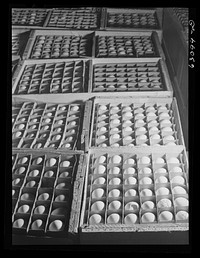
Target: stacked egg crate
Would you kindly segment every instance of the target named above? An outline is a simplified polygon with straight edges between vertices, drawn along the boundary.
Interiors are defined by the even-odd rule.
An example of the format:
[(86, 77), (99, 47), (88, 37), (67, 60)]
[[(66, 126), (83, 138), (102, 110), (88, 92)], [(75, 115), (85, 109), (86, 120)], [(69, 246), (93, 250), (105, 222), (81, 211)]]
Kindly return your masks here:
[(188, 43), (188, 39), (189, 29), (188, 25), (189, 19), (189, 12), (188, 8), (173, 8), (173, 12), (176, 16), (180, 23), (183, 29), (184, 34), (186, 42)]

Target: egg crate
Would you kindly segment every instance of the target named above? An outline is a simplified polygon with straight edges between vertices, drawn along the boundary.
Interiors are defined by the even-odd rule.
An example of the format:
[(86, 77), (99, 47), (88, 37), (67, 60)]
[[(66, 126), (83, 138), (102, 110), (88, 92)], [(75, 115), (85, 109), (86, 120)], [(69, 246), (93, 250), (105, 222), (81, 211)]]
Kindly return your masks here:
[(28, 40), (29, 35), (30, 31), (26, 29), (13, 29), (12, 32), (12, 59), (15, 58), (21, 58), (23, 54), (23, 52), (25, 48), (26, 43)]
[(78, 226), (80, 211), (80, 197), (82, 193), (84, 171), (82, 168), (84, 162), (84, 156), (73, 152), (65, 152), (65, 154), (56, 152), (52, 153), (43, 151), (41, 152), (28, 151), (30, 152), (17, 151), (13, 151), (12, 156), (13, 167), (12, 168), (12, 228), (13, 234), (20, 234), (28, 236), (53, 237), (69, 237), (68, 232), (74, 234), (78, 232)]
[(24, 148), (39, 149), (43, 148), (52, 149), (75, 150), (80, 150), (83, 148), (81, 138), (82, 130), (84, 130), (85, 123), (84, 112), (87, 112), (87, 104), (83, 103), (62, 103), (36, 102), (28, 100), (24, 101), (17, 100), (19, 101), (13, 102), (12, 109), (12, 148)]
[(24, 26), (22, 27), (36, 28), (40, 28), (44, 26), (45, 24), (46, 19), (48, 19), (49, 11), (50, 11), (49, 9), (35, 8), (12, 8), (12, 26), (15, 27), (19, 27)]
[(61, 31), (49, 30), (36, 30), (32, 31), (24, 55), (24, 59), (41, 59), (70, 58), (87, 57), (91, 57), (93, 53), (92, 49), (93, 43), (93, 31), (63, 31), (61, 34)]
[(187, 8), (173, 8), (173, 12), (176, 16), (182, 27), (184, 32), (184, 36), (187, 43), (188, 43), (188, 39), (189, 29), (188, 25), (189, 21), (189, 9)]
[(137, 58), (144, 57), (165, 57), (156, 32), (121, 32), (117, 31), (111, 32), (100, 31), (96, 31), (95, 34), (96, 37), (95, 56), (99, 58), (104, 57), (139, 57)]
[(119, 148), (123, 149), (125, 147), (137, 148), (143, 146), (149, 147), (152, 146), (170, 146), (174, 148), (177, 145), (185, 145), (184, 142), (181, 124), (179, 114), (177, 103), (175, 98), (138, 98), (134, 97), (118, 98), (94, 98), (91, 119), (91, 124), (87, 134), (85, 136), (85, 141), (89, 143), (86, 149), (111, 149)]
[(90, 30), (99, 29), (101, 24), (101, 9), (99, 8), (88, 7), (85, 7), (81, 8), (63, 8), (61, 9), (59, 8), (51, 10), (49, 18), (46, 24), (47, 29), (48, 28), (65, 29), (73, 30), (77, 29), (78, 30)]
[(12, 86), (13, 94), (44, 94), (51, 93), (49, 94), (64, 93), (78, 93), (87, 91), (88, 84), (89, 61), (85, 59), (86, 60), (74, 59), (70, 59), (66, 61), (61, 59), (51, 59), (47, 60), (23, 60), (19, 68), (14, 75), (16, 79)]
[(92, 62), (93, 69), (91, 78), (93, 78), (91, 92), (97, 92), (103, 94), (104, 92), (108, 93), (112, 92), (112, 97), (114, 92), (126, 92), (129, 96), (130, 92), (143, 92), (143, 94), (148, 94), (153, 95), (158, 94), (164, 96), (172, 96), (173, 89), (171, 83), (166, 65), (163, 59), (157, 58), (151, 58), (149, 61), (149, 58), (119, 58), (116, 63), (116, 58), (111, 58), (108, 60), (101, 58), (98, 59), (93, 59)]
[(143, 10), (137, 9), (139, 10), (123, 9), (107, 8), (105, 9), (104, 28), (107, 30), (130, 30), (134, 31), (135, 30), (140, 31), (145, 30), (145, 31), (149, 30), (153, 30), (158, 32), (159, 38), (161, 40), (162, 33), (161, 30), (161, 26), (157, 15), (157, 11), (155, 10)]
[(90, 150), (88, 156), (88, 163), (86, 171), (86, 177), (80, 223), (81, 232), (103, 232), (106, 234), (110, 232), (122, 232), (171, 231), (187, 231), (189, 226), (188, 217), (189, 207), (188, 194), (189, 190), (188, 181), (188, 163), (186, 154), (183, 146), (177, 146), (172, 149), (169, 147), (158, 147), (149, 149), (143, 148), (132, 151), (127, 149), (123, 151), (117, 150), (109, 152), (101, 150)]

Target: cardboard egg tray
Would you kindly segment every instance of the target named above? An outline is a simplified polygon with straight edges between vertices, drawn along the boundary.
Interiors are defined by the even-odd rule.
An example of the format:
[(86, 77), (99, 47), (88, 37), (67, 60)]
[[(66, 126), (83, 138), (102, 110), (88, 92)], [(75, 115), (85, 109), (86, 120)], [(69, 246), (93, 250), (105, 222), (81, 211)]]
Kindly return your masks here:
[(137, 9), (133, 10), (129, 9), (121, 9), (109, 8), (105, 8), (104, 21), (104, 28), (107, 30), (132, 30), (132, 31), (136, 30), (140, 31), (145, 30), (153, 30), (158, 32), (158, 35), (161, 42), (161, 40), (162, 34), (160, 22), (157, 15), (157, 11), (155, 10), (147, 10)]
[(47, 29), (48, 28), (65, 29), (73, 29), (71, 30), (78, 29), (83, 29), (88, 30), (99, 29), (101, 24), (101, 8), (85, 7), (81, 8), (65, 8), (59, 9), (61, 8), (52, 9), (50, 13), (50, 16), (46, 24)]
[(116, 60), (116, 58), (109, 58), (109, 60), (102, 58), (92, 59), (92, 65), (93, 69), (92, 74), (93, 79), (92, 84), (92, 92), (97, 92), (102, 95), (106, 91), (106, 95), (110, 93), (112, 97), (114, 92), (126, 92), (129, 96), (130, 92), (143, 92), (143, 94), (147, 94), (153, 95), (157, 94), (164, 96), (172, 96), (173, 91), (169, 76), (165, 62), (159, 58), (121, 58)]
[(64, 151), (75, 150), (82, 153), (84, 148), (84, 143), (81, 137), (89, 121), (88, 112), (90, 101), (86, 102), (81, 101), (71, 102), (67, 101), (57, 102), (50, 101), (50, 103), (46, 97), (46, 102), (42, 101), (37, 101), (33, 98), (24, 100), (19, 98), (13, 100), (12, 109), (12, 148), (31, 149), (35, 149), (37, 150), (46, 149), (50, 150), (59, 149)]
[(48, 93), (52, 94), (61, 93), (78, 93), (87, 91), (88, 84), (88, 80), (89, 64), (88, 60), (72, 59), (68, 60), (52, 59), (47, 60), (23, 60), (19, 68), (16, 72), (13, 77), (16, 78), (13, 84), (12, 93), (15, 94), (43, 94)]
[(127, 148), (122, 151), (118, 149), (110, 152), (101, 150), (90, 150), (88, 156), (88, 163), (86, 173), (86, 180), (84, 190), (84, 197), (81, 215), (80, 225), (82, 233), (101, 232), (105, 234), (104, 236), (110, 232), (122, 232), (169, 231), (183, 231), (188, 230), (188, 208), (189, 204), (188, 197), (188, 168), (187, 157), (183, 146), (177, 146), (173, 148), (169, 147), (142, 148), (132, 151)]
[(15, 27), (21, 27), (40, 28), (44, 26), (45, 24), (46, 19), (48, 18), (49, 10), (50, 9), (40, 8), (12, 8), (12, 26)]
[(91, 57), (93, 53), (92, 44), (93, 46), (93, 36), (94, 36), (92, 31), (68, 31), (44, 30), (36, 30), (32, 31), (23, 57), (25, 59), (44, 59), (67, 58)]
[(12, 32), (12, 60), (18, 58), (22, 58), (23, 52), (25, 48), (26, 44), (27, 43), (30, 31), (26, 29), (13, 29)]
[(95, 33), (96, 39), (95, 44), (96, 42), (95, 49), (95, 56), (100, 58), (105, 57), (139, 57), (137, 58), (144, 57), (163, 57), (164, 59), (164, 54), (161, 46), (156, 32), (136, 32), (110, 31), (96, 31)]
[(82, 193), (84, 171), (82, 169), (84, 161), (83, 155), (78, 154), (71, 152), (60, 153), (56, 152), (34, 151), (24, 151), (13, 151), (12, 156), (12, 226), (13, 234), (22, 234), (27, 236), (54, 237), (68, 237), (68, 232), (73, 233), (77, 233), (80, 211), (80, 201), (79, 197)]
[(120, 98), (101, 98), (96, 97), (94, 100), (91, 119), (91, 124), (85, 136), (86, 142), (89, 142), (87, 149), (93, 148), (102, 149), (124, 148), (125, 147), (137, 148), (143, 146), (149, 147), (150, 146), (154, 147), (159, 146), (170, 146), (174, 148), (177, 145), (184, 145), (184, 141), (178, 109), (177, 103), (175, 98), (138, 98), (134, 97)]

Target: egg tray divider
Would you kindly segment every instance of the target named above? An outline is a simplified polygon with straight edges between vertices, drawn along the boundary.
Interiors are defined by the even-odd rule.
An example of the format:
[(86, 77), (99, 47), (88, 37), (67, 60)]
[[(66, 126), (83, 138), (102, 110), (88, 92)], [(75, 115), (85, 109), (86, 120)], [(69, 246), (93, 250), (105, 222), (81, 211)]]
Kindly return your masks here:
[[(12, 8), (12, 28), (19, 28), (21, 27), (31, 29), (39, 29), (45, 27), (45, 25), (47, 22), (49, 18), (50, 12), (51, 9), (43, 8)], [(38, 22), (34, 22), (33, 17), (35, 17), (36, 16), (39, 20)], [(23, 15), (25, 20), (24, 22), (23, 20)], [(39, 18), (41, 14), (41, 16), (43, 17)], [(36, 15), (33, 14), (36, 13)], [(16, 21), (13, 20), (16, 19)], [(31, 18), (32, 15), (32, 20)], [(14, 17), (15, 16), (17, 17)]]
[[(15, 157), (12, 167), (13, 178), (17, 177), (15, 173), (16, 168), (21, 167), (17, 164), (17, 159), (24, 157), (28, 157), (28, 164), (20, 165), (26, 167), (25, 175), (17, 175), (23, 178), (24, 176), (23, 183), (20, 187), (12, 186), (15, 191), (18, 187), (18, 192), (15, 192), (13, 199), (14, 200), (14, 204), (12, 216), (12, 222), (16, 217), (16, 219), (21, 217), (25, 219), (26, 226), (22, 226), (22, 228), (13, 227), (13, 234), (22, 234), (28, 236), (53, 237), (69, 237), (78, 233), (78, 228), (80, 212), (82, 191), (83, 190), (85, 159), (84, 155), (76, 153), (72, 151), (67, 151), (64, 153), (56, 151), (57, 152), (47, 152), (43, 150), (39, 152), (30, 150), (28, 152), (23, 150), (13, 150), (12, 152)], [(56, 185), (59, 181), (59, 162), (66, 159), (68, 156), (74, 163), (74, 167), (60, 168), (64, 171), (70, 169), (71, 173), (66, 179), (67, 185), (67, 189), (56, 189)], [(30, 170), (36, 168), (40, 169), (40, 176), (37, 177), (38, 183), (37, 187), (26, 187), (25, 184), (27, 179), (35, 179), (35, 177), (29, 177), (28, 174)], [(44, 172), (52, 169), (56, 174), (53, 186), (52, 184), (53, 180), (47, 187), (42, 187), (43, 180), (45, 179)], [(55, 219), (59, 219), (63, 221), (63, 225), (59, 231), (52, 231), (48, 229), (49, 223)], [(45, 220), (46, 217), (46, 221), (45, 228), (41, 229), (31, 229), (31, 223), (36, 219), (41, 219)], [(49, 212), (45, 211), (46, 214), (34, 214), (34, 209), (39, 205), (44, 205)], [(20, 196), (25, 193), (30, 193), (35, 194), (34, 200), (20, 200)], [(57, 159), (56, 166), (50, 167), (45, 166), (47, 159), (51, 158), (53, 157)], [(18, 208), (25, 204), (30, 205), (31, 211), (27, 213), (18, 212)], [(65, 214), (61, 214), (51, 215), (52, 210), (59, 207), (66, 208)], [(51, 200), (37, 200), (39, 195), (46, 192), (48, 192), (51, 196)], [(31, 165), (32, 160), (38, 157), (43, 157), (42, 165)], [(66, 201), (55, 201), (54, 198), (60, 194), (66, 195)], [(46, 177), (46, 183), (50, 178), (51, 177)]]
[[(24, 52), (23, 59), (32, 59), (36, 60), (41, 59), (47, 60), (45, 59), (55, 59), (60, 58), (58, 59), (77, 58), (89, 58), (95, 55), (92, 53), (94, 52), (93, 45), (94, 32), (92, 31), (85, 31), (81, 30), (71, 31), (49, 30), (48, 31), (45, 27), (45, 30), (35, 30), (31, 31), (29, 39)], [(78, 37), (80, 38), (79, 43), (79, 50), (77, 51), (80, 51), (80, 40), (86, 40), (85, 54), (79, 54), (72, 56), (61, 56), (61, 49), (63, 45), (63, 41), (65, 37), (69, 38)], [(38, 58), (34, 57), (34, 50), (37, 46), (37, 41), (38, 43), (40, 36), (45, 36), (44, 43), (40, 43), (42, 44), (42, 54), (39, 55)], [(59, 56), (54, 57), (52, 54), (54, 46), (55, 46), (56, 42), (56, 37), (63, 37), (62, 43), (60, 43), (60, 47)], [(48, 45), (46, 42), (48, 42), (48, 37), (50, 37), (53, 36), (53, 42), (49, 48), (51, 53), (50, 52), (50, 57), (47, 58), (43, 57), (43, 54)], [(71, 43), (70, 44), (70, 48), (72, 43)]]
[[(90, 85), (89, 92), (96, 92), (100, 96), (108, 96), (112, 97), (114, 93), (114, 95), (122, 94), (125, 96), (129, 96), (130, 92), (134, 92), (134, 96), (137, 93), (142, 96), (147, 96), (148, 95), (152, 97), (158, 96), (159, 97), (171, 97), (173, 94), (173, 90), (171, 82), (165, 61), (160, 58), (109, 58), (109, 61), (105, 58), (93, 58), (92, 61), (92, 69), (90, 75), (92, 81)], [(97, 87), (94, 87), (95, 82), (99, 86), (100, 90), (93, 90)], [(111, 89), (107, 90), (108, 84)], [(95, 70), (98, 70), (96, 74), (94, 74)], [(154, 86), (157, 86), (154, 91)]]
[[(105, 30), (109, 30), (134, 31), (148, 31), (148, 30), (152, 31), (156, 31), (158, 34), (158, 36), (161, 43), (162, 37), (162, 25), (161, 27), (162, 21), (161, 16), (159, 10), (155, 10), (149, 9), (150, 10), (138, 9), (127, 9), (119, 8), (121, 9), (113, 8), (105, 8), (104, 13), (104, 28)], [(128, 16), (126, 15), (138, 16), (138, 15), (142, 17), (142, 15), (146, 16), (147, 15), (153, 15), (156, 25), (152, 26), (148, 26), (148, 25), (141, 26), (141, 24), (135, 26), (131, 25), (125, 25), (123, 21), (123, 24), (119, 25), (115, 23), (114, 25), (109, 24), (109, 16), (111, 15), (115, 15), (124, 16), (122, 15)]]
[[(162, 57), (164, 61), (165, 60), (165, 56), (160, 43), (157, 32), (153, 31), (136, 31), (132, 32), (128, 31), (95, 31), (95, 38), (96, 36), (95, 45), (95, 57), (100, 58), (115, 57), (119, 58), (122, 57), (138, 57), (138, 58), (145, 57), (149, 58), (154, 57)], [(104, 50), (108, 50), (109, 48), (108, 49), (109, 44), (108, 39), (112, 37), (113, 40), (115, 40), (115, 50), (117, 49), (117, 51), (123, 39), (124, 43), (124, 46), (127, 47), (127, 42), (128, 41), (132, 42), (131, 46), (133, 50), (131, 53), (132, 55), (129, 56), (127, 53), (122, 55), (123, 54), (111, 55), (109, 56), (108, 54), (103, 56), (104, 55), (99, 54), (99, 46), (98, 41), (102, 39), (102, 38), (106, 37), (104, 41), (105, 41), (107, 45), (105, 46), (108, 46), (101, 49)], [(144, 50), (147, 45), (145, 46), (146, 42), (144, 41), (148, 39), (150, 42), (152, 50), (153, 49), (152, 53), (142, 54), (138, 54), (141, 47), (139, 45), (138, 50), (136, 50), (136, 43), (141, 45), (142, 43), (143, 50), (141, 51), (145, 52)], [(139, 44), (137, 41), (139, 41), (140, 40)], [(129, 43), (128, 47), (130, 47)]]
[[(32, 94), (43, 94), (74, 93), (83, 92), (88, 91), (89, 69), (90, 64), (88, 59), (59, 59), (37, 60), (29, 60), (31, 59), (21, 61), (12, 78), (12, 94), (16, 95), (23, 94), (27, 95)], [(22, 84), (24, 88), (24, 91), (19, 92), (19, 88), (20, 80), (22, 80)], [(29, 88), (32, 87), (32, 90)], [(29, 91), (29, 93), (26, 92)]]
[[(157, 200), (168, 197), (174, 205), (174, 196), (170, 195), (164, 195), (160, 197), (156, 196), (151, 197), (124, 197), (126, 196), (118, 197), (109, 197), (109, 201), (107, 197), (95, 198), (91, 202), (91, 189), (95, 189), (103, 186), (98, 184), (95, 186), (91, 184), (92, 178), (92, 167), (91, 163), (93, 159), (103, 155), (107, 158), (115, 155), (119, 155), (125, 159), (128, 158), (140, 158), (144, 156), (148, 156), (156, 158), (162, 157), (166, 158), (175, 157), (182, 161), (181, 166), (183, 170), (183, 174), (185, 179), (185, 184), (184, 189), (189, 190), (188, 181), (188, 160), (184, 146), (175, 146), (173, 149), (169, 147), (151, 147), (148, 149), (144, 147), (139, 148), (133, 151), (129, 148), (124, 148), (123, 151), (119, 148), (111, 151), (97, 150), (90, 149), (87, 156), (87, 160), (86, 177), (84, 186), (83, 203), (81, 211), (80, 226), (81, 233), (102, 232), (106, 233), (113, 232), (154, 232), (165, 231), (169, 232), (176, 231), (187, 231), (189, 227), (189, 222), (185, 220), (178, 222), (174, 219), (170, 222), (159, 222), (156, 215), (156, 222), (138, 223), (138, 219), (134, 225), (127, 225), (122, 222), (122, 217), (119, 223), (106, 223), (105, 219), (99, 223), (90, 225), (88, 219), (90, 214), (94, 214), (95, 211), (89, 212), (90, 205), (96, 201), (100, 200), (107, 204), (114, 200), (124, 200), (126, 198), (126, 204), (130, 201), (138, 201), (143, 198), (143, 202), (151, 199), (155, 204)], [(183, 208), (160, 208), (148, 209), (146, 210), (158, 215), (157, 213), (166, 210), (172, 211), (174, 216), (174, 211), (184, 210), (188, 211), (188, 207), (180, 206)], [(105, 189), (118, 189), (122, 190), (126, 188), (126, 185), (116, 186), (108, 185), (108, 180)], [(103, 211), (95, 212), (98, 214), (104, 215), (104, 219), (108, 215), (112, 213), (111, 211), (104, 207)], [(116, 164), (110, 165), (105, 163), (106, 169), (111, 168), (115, 166), (122, 167), (122, 165)], [(124, 208), (119, 211), (113, 209), (113, 212), (121, 215), (125, 214)], [(135, 213), (141, 215), (146, 212), (138, 210), (127, 212), (128, 213)], [(109, 177), (107, 172), (103, 174), (96, 175), (107, 179)], [(177, 195), (176, 197), (184, 196), (187, 200), (189, 194)], [(151, 189), (153, 186), (144, 185), (141, 189), (147, 188)], [(139, 164), (140, 168), (149, 167), (148, 165)], [(159, 164), (157, 168), (167, 166)], [(134, 187), (129, 187), (128, 185), (127, 189), (134, 189)], [(171, 164), (171, 168), (176, 166), (175, 164)], [(159, 185), (165, 185), (171, 185), (171, 183)], [(154, 163), (154, 169), (157, 166)], [(111, 179), (113, 175), (110, 175)]]
[[(100, 8), (93, 8), (92, 6), (91, 10), (87, 10), (86, 11), (87, 7), (86, 8), (82, 7), (84, 8), (53, 8), (49, 13), (48, 19), (46, 20), (45, 24), (45, 28), (50, 29), (55, 29), (76, 30), (93, 30), (100, 29), (102, 25), (103, 21), (102, 20), (102, 9)], [(88, 25), (87, 24), (89, 22), (90, 22), (90, 18), (87, 18), (87, 15), (92, 16), (96, 19), (96, 24), (95, 22)], [(73, 24), (73, 17), (75, 17), (74, 22)], [(56, 22), (54, 19), (57, 18)], [(87, 23), (85, 24), (82, 22)]]
[[(22, 135), (18, 137), (14, 137), (12, 141), (16, 144), (12, 147), (15, 149), (29, 149), (41, 151), (41, 148), (50, 151), (57, 149), (62, 152), (69, 151), (75, 151), (82, 154), (85, 148), (85, 144), (84, 133), (88, 126), (88, 123), (90, 123), (90, 117), (88, 117), (88, 113), (91, 113), (91, 101), (82, 102), (84, 101), (71, 102), (64, 100), (60, 103), (61, 102), (51, 101), (49, 102), (47, 97), (46, 102), (42, 101), (36, 101), (36, 98), (28, 99), (24, 98), (14, 97), (13, 100), (13, 109), (18, 110), (12, 112), (17, 114), (13, 115), (14, 119), (12, 129), (13, 134), (18, 131), (22, 132)], [(74, 126), (68, 126), (68, 122), (72, 123), (73, 119), (70, 118), (70, 115), (75, 115), (79, 113), (78, 120), (78, 124)], [(39, 121), (37, 122), (30, 123), (30, 116), (35, 112), (41, 112), (40, 116), (33, 116), (33, 118), (39, 117)], [(71, 144), (71, 148), (66, 146), (61, 147), (63, 143), (68, 143), (64, 138), (69, 136), (73, 136), (74, 140), (69, 142)], [(45, 116), (45, 113), (50, 113), (48, 112), (55, 113), (51, 117), (52, 120), (51, 123), (43, 123), (44, 118), (49, 118), (49, 116)], [(66, 120), (64, 124), (56, 124), (56, 123), (59, 114), (68, 112), (64, 115), (66, 116), (60, 117), (61, 119)], [(58, 127), (63, 127), (63, 132), (54, 132), (53, 129), (60, 128)], [(56, 136), (57, 134), (61, 135), (61, 138), (57, 140), (51, 140), (51, 138)], [(68, 111), (75, 106), (79, 106), (79, 111)], [(49, 132), (48, 134), (48, 130), (42, 130), (40, 129), (46, 125), (50, 126)], [(42, 134), (47, 133), (47, 137), (43, 139), (37, 138)], [(35, 136), (31, 138), (26, 138), (26, 133), (31, 134), (35, 134)], [(29, 114), (20, 116), (21, 111), (29, 111)], [(25, 128), (20, 129), (15, 128), (21, 124), (25, 124)], [(27, 121), (17, 121), (21, 117), (27, 117)], [(38, 128), (32, 129), (28, 126), (36, 124)], [(35, 145), (39, 143), (44, 144), (40, 147), (34, 148)], [(64, 105), (68, 109), (64, 111), (60, 110)], [(52, 111), (47, 109), (48, 108), (55, 107), (56, 110)], [(30, 147), (23, 147), (24, 144), (30, 144)], [(43, 106), (41, 108), (37, 108), (38, 104)], [(27, 105), (31, 105), (33, 107), (26, 108)], [(55, 145), (54, 147), (48, 146), (54, 143)], [(71, 132), (72, 129), (76, 130), (75, 133)], [(17, 109), (18, 105), (20, 107)]]
[(12, 29), (12, 60), (21, 59), (23, 55), (24, 50), (29, 37), (30, 31), (26, 29), (22, 29), (23, 28), (19, 29)]

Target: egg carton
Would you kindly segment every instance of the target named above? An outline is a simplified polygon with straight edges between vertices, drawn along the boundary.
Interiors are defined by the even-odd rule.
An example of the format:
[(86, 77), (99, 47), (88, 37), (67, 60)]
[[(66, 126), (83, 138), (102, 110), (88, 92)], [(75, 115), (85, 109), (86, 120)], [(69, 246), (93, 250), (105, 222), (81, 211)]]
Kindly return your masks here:
[(107, 60), (104, 58), (94, 58), (92, 62), (91, 76), (92, 80), (89, 91), (95, 92), (102, 96), (111, 96), (121, 94), (129, 96), (131, 91), (139, 94), (147, 96), (172, 96), (173, 90), (167, 68), (165, 61), (159, 58), (118, 58), (116, 63), (116, 58), (110, 58)]
[(94, 36), (92, 31), (68, 31), (42, 30), (35, 30), (31, 32), (28, 43), (26, 47), (25, 52), (23, 58), (26, 59), (47, 59), (68, 58), (77, 58), (92, 57), (93, 53), (93, 38)]
[(78, 227), (81, 203), (79, 198), (82, 194), (83, 186), (83, 180), (84, 174), (83, 165), (85, 161), (83, 155), (72, 152), (58, 153), (60, 152), (45, 152), (44, 150), (40, 152), (28, 151), (23, 151), (13, 151), (12, 156), (12, 233), (17, 235), (20, 234), (27, 236), (54, 237), (52, 238), (61, 237), (67, 238), (69, 233), (73, 234), (78, 233)]
[(188, 162), (184, 146), (176, 146), (172, 149), (171, 147), (157, 147), (148, 149), (143, 147), (133, 151), (127, 148), (122, 151), (119, 148), (113, 151), (93, 150), (89, 150), (86, 172), (86, 179), (84, 189), (83, 205), (81, 212), (80, 227), (82, 233), (104, 232), (106, 236), (110, 232), (138, 232), (179, 231), (187, 231), (189, 226), (188, 215), (189, 206), (188, 193), (189, 189), (188, 176)]
[(91, 101), (83, 102), (84, 101), (71, 102), (67, 101), (57, 102), (49, 102), (48, 99), (46, 101), (36, 101), (34, 98), (30, 99), (23, 99), (17, 98), (13, 99), (12, 110), (12, 147), (19, 149), (32, 149), (39, 150), (44, 149), (53, 150), (58, 149), (62, 151), (71, 150), (75, 150), (82, 153), (85, 145), (82, 135), (86, 128), (86, 125), (90, 122), (90, 118), (85, 114), (91, 113)]
[(125, 147), (137, 148), (143, 146), (149, 147), (152, 146), (170, 146), (174, 148), (177, 145), (184, 145), (185, 147), (177, 103), (175, 98), (139, 98), (135, 97), (117, 98), (105, 98), (97, 97), (94, 99), (91, 118), (91, 123), (87, 131), (85, 131), (85, 142), (89, 143), (86, 149), (114, 149), (119, 148), (123, 149)]
[(101, 8), (88, 7), (85, 7), (81, 8), (56, 8), (51, 10), (48, 21), (46, 23), (46, 28), (54, 29), (58, 29), (81, 30), (91, 30), (100, 29), (101, 23), (102, 23), (101, 18)]
[(45, 26), (45, 24), (47, 21), (49, 14), (50, 9), (40, 8), (12, 8), (12, 27), (15, 28), (23, 27), (24, 28), (32, 28), (36, 29), (37, 28), (41, 28)]
[(23, 53), (30, 33), (30, 31), (26, 29), (12, 29), (12, 60), (17, 59), (23, 58), (22, 57)]
[(137, 31), (131, 32), (125, 31), (127, 32), (119, 31), (96, 31), (95, 34), (96, 39), (95, 42), (96, 43), (95, 48), (95, 57), (102, 58), (111, 57), (139, 57), (137, 58), (146, 57), (161, 57), (165, 59), (163, 51), (159, 41), (158, 36), (156, 32), (148, 31), (139, 32)]
[(160, 42), (161, 42), (162, 38), (161, 20), (160, 15), (160, 11), (156, 10), (152, 10), (132, 9), (126, 9), (120, 8), (122, 9), (110, 8), (105, 8), (104, 19), (104, 29), (107, 30), (120, 30), (127, 31), (125, 30), (137, 31), (141, 31), (145, 30), (146, 31), (151, 30), (157, 31)]
[(87, 91), (88, 84), (89, 62), (87, 59), (82, 60), (80, 59), (70, 59), (66, 60), (58, 59), (50, 59), (46, 60), (23, 60), (13, 76), (15, 80), (13, 83), (12, 92), (14, 94), (46, 94), (69, 93), (79, 93)]

